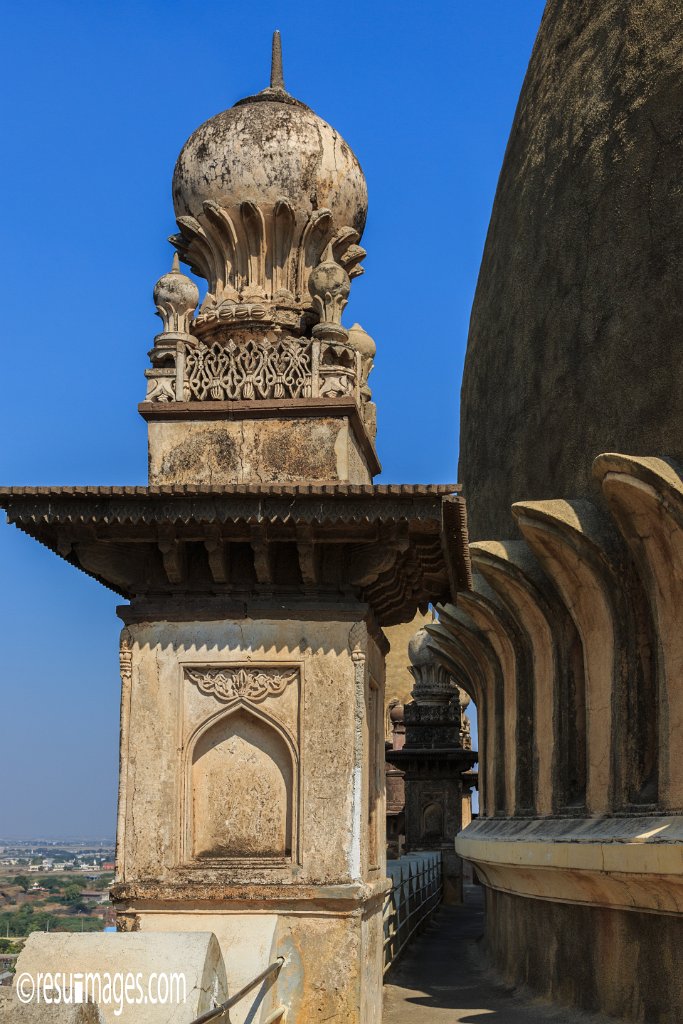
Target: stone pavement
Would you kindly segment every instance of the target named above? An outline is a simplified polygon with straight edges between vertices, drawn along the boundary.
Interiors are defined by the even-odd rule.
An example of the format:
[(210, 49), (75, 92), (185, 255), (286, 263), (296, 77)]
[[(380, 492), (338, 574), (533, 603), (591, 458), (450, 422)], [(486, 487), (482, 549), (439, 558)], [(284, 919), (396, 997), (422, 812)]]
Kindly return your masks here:
[(471, 886), (466, 889), (466, 904), (462, 907), (442, 907), (421, 936), (417, 938), (390, 974), (385, 989), (383, 1024), (589, 1024), (608, 1024), (606, 1018), (554, 1007), (504, 987), (489, 975), (476, 943), (483, 930), (483, 898), (479, 887)]

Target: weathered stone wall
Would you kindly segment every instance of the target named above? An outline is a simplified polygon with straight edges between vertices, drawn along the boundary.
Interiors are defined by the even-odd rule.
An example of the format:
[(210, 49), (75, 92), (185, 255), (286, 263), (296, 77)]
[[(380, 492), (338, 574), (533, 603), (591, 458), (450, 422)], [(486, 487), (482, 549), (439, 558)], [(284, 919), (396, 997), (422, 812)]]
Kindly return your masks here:
[(471, 539), (515, 537), (509, 506), (515, 501), (581, 496), (591, 490), (590, 463), (599, 452), (655, 453), (683, 459), (683, 367), (678, 346), (683, 328), (683, 208), (680, 170), (683, 165), (683, 6), (670, 0), (549, 0), (522, 90), (499, 181), (473, 307), (462, 388), (460, 478), (467, 498)]
[(683, 1015), (683, 892), (680, 869), (683, 834), (683, 705), (680, 612), (683, 602), (683, 371), (678, 342), (683, 326), (683, 208), (679, 174), (683, 161), (683, 8), (666, 0), (548, 0), (517, 109), (499, 181), (472, 313), (462, 388), (460, 477), (467, 498), (475, 584), (429, 628), (477, 703), (482, 757), (481, 817), (460, 834), (455, 848), (474, 863), (487, 891), (487, 944), (493, 960), (508, 982), (528, 985), (556, 1001), (646, 1024), (672, 1024)]
[(497, 926), (488, 929), (486, 942), (492, 960), (509, 985), (525, 984), (556, 1002), (572, 1004), (590, 1012), (600, 1007), (614, 1018), (658, 1024), (679, 1024), (683, 1005), (683, 927), (681, 918), (522, 898), (486, 888), (486, 907), (489, 920), (495, 920)]
[[(122, 633), (123, 710), (116, 884), (112, 892), (121, 929), (147, 931), (211, 931), (216, 935), (225, 960), (230, 991), (234, 992), (280, 955), (288, 959), (277, 985), (277, 1000), (284, 1002), (297, 1020), (370, 1021), (381, 1003), (382, 909), (387, 882), (384, 845), (383, 740), (384, 657), (365, 621), (348, 612), (348, 621), (323, 622), (282, 619), (133, 622)], [(267, 999), (248, 1020), (264, 1020), (275, 1006)], [(251, 1011), (249, 1002), (234, 1015), (237, 1024)]]
[(371, 477), (348, 417), (327, 418), (285, 417), (203, 420), (198, 413), (195, 418), (177, 421), (165, 419), (149, 422), (149, 479), (152, 484), (173, 484), (218, 485), (228, 483), (280, 482), (332, 482), (371, 483)]

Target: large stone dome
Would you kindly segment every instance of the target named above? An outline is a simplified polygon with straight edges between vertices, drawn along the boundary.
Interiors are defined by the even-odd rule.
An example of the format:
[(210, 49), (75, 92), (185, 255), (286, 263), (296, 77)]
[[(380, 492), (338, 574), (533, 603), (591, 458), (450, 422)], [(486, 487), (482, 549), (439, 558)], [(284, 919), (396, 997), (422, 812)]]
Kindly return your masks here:
[(459, 476), (467, 498), (472, 539), (511, 537), (517, 534), (508, 508), (513, 501), (579, 497), (591, 493), (591, 462), (598, 453), (611, 451), (683, 459), (683, 211), (681, 173), (683, 166), (683, 7), (668, 0), (629, 4), (620, 0), (549, 0), (522, 90), (499, 181), (472, 312), (462, 390)]
[(352, 150), (336, 131), (307, 107), (280, 90), (268, 89), (235, 105), (203, 123), (185, 143), (177, 160), (173, 178), (173, 199), (176, 216), (200, 217), (208, 200), (228, 209), (245, 201), (272, 208), (285, 198), (297, 212), (308, 214), (324, 208), (329, 209), (336, 228), (350, 227), (362, 234), (367, 212), (367, 190), (364, 175)]

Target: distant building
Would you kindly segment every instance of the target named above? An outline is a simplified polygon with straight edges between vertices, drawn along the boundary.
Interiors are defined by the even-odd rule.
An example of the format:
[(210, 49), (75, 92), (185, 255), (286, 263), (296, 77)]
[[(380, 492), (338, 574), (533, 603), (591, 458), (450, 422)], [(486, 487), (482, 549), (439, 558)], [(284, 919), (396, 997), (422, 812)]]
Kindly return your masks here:
[(109, 894), (108, 890), (89, 890), (85, 889), (80, 893), (83, 899), (95, 900), (99, 903), (107, 903), (109, 900)]

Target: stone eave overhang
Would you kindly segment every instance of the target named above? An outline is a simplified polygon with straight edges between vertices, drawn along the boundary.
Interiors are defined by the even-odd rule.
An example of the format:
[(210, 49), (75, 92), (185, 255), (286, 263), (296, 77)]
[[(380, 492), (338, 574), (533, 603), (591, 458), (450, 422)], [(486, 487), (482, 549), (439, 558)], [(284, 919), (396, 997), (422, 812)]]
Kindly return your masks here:
[(6, 510), (8, 521), (122, 597), (132, 600), (167, 594), (270, 592), (283, 594), (354, 592), (371, 606), (380, 624), (388, 625), (411, 616), (421, 606), (451, 598), (455, 591), (471, 586), (465, 506), (457, 485), (264, 484), (260, 485), (109, 487), (0, 487), (0, 506)]
[(181, 515), (199, 515), (203, 521), (212, 521), (239, 513), (264, 517), (297, 518), (302, 516), (323, 521), (333, 518), (351, 521), (363, 516), (374, 519), (404, 518), (440, 519), (441, 500), (447, 497), (464, 504), (459, 484), (353, 484), (266, 483), (261, 484), (110, 486), (24, 486), (0, 487), (0, 505), (11, 520), (45, 515), (59, 522), (72, 515), (122, 520), (135, 507), (141, 516)]

